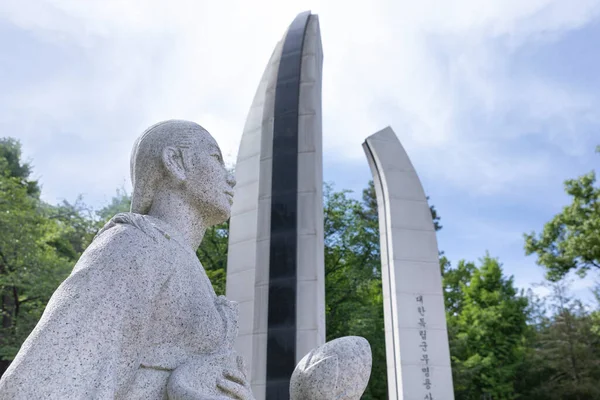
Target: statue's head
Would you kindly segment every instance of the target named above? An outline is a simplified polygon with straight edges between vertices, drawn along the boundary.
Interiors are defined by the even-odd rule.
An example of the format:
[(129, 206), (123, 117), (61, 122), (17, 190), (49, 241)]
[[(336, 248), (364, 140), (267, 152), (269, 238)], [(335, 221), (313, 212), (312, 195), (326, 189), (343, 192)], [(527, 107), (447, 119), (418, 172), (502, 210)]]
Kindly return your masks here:
[(221, 152), (215, 140), (206, 130), (196, 123), (180, 120), (171, 120), (158, 123), (147, 129), (135, 142), (131, 158), (131, 176), (133, 188), (131, 211), (140, 214), (148, 214), (157, 195), (165, 190), (179, 194), (182, 200), (199, 210), (210, 226), (229, 219), (235, 181), (224, 165)]

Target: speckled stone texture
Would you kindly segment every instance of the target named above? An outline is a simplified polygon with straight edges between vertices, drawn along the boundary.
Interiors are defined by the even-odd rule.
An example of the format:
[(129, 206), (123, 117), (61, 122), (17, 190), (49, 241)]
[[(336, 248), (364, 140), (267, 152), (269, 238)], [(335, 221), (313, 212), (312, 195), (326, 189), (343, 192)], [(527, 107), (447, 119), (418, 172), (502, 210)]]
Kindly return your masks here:
[(73, 271), (52, 296), (41, 319), (0, 381), (0, 400), (65, 399), (171, 399), (184, 400), (253, 399), (241, 361), (232, 346), (238, 330), (237, 304), (215, 295), (210, 282), (195, 253), (207, 228), (229, 218), (235, 181), (226, 170), (218, 145), (207, 131), (195, 123), (184, 121), (167, 121), (150, 127), (136, 142), (132, 156), (132, 181), (134, 186), (131, 213), (118, 214), (102, 229), (75, 266)]
[(349, 336), (333, 340), (315, 349), (305, 356), (298, 364), (292, 376), (290, 386), (290, 399), (295, 400), (359, 400), (369, 381), (372, 363), (370, 344), (363, 337)]

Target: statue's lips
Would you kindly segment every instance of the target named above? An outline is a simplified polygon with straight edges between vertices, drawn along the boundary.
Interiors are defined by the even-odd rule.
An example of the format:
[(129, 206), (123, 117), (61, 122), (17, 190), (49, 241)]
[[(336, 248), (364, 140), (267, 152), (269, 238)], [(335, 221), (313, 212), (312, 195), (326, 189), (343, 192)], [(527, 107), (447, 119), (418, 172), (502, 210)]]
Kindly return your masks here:
[(225, 191), (224, 193), (229, 196), (231, 197), (235, 196), (234, 195), (233, 191)]

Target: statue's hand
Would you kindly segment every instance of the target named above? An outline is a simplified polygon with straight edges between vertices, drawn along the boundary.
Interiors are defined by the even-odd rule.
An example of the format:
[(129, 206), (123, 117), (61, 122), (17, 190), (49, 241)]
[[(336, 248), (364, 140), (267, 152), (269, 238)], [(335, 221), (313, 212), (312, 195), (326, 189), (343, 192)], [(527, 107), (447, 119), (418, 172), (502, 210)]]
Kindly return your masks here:
[(253, 396), (244, 371), (240, 370), (231, 370), (227, 369), (223, 371), (223, 378), (217, 378), (217, 387), (232, 399), (241, 400), (254, 400)]
[(233, 354), (216, 355), (195, 359), (180, 366), (173, 371), (167, 384), (168, 400), (254, 400), (247, 377), (242, 357)]

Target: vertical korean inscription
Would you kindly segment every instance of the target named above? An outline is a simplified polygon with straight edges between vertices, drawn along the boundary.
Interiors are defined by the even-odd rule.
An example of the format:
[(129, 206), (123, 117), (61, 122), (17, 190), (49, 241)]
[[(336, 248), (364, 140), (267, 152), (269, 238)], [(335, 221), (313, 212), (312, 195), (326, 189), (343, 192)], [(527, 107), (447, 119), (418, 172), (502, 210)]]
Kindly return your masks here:
[(433, 384), (429, 367), (429, 355), (427, 351), (428, 347), (427, 340), (427, 331), (426, 310), (424, 304), (423, 296), (420, 294), (416, 296), (417, 311), (419, 315), (418, 327), (419, 325), (418, 333), (420, 342), (419, 346), (422, 352), (421, 361), (422, 380), (422, 384), (425, 390), (424, 400), (434, 400), (430, 390)]

